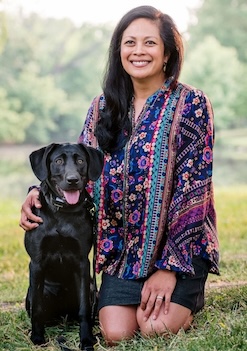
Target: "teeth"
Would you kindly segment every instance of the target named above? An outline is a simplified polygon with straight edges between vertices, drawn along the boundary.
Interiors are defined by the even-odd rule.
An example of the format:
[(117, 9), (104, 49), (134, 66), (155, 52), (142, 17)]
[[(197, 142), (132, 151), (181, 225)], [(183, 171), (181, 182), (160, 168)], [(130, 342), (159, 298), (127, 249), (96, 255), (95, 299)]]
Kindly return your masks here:
[(147, 64), (149, 62), (145, 61), (133, 61), (132, 64), (136, 66), (142, 66)]

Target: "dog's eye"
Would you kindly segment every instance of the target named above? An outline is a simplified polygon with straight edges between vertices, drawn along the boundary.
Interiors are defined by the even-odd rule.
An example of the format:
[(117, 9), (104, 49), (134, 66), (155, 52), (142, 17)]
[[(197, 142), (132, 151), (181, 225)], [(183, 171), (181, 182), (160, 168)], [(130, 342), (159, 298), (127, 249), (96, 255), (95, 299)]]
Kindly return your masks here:
[(83, 159), (77, 159), (77, 163), (81, 165), (82, 164), (84, 163)]
[(56, 159), (55, 163), (58, 165), (64, 164), (63, 163), (63, 159), (59, 158), (60, 159)]

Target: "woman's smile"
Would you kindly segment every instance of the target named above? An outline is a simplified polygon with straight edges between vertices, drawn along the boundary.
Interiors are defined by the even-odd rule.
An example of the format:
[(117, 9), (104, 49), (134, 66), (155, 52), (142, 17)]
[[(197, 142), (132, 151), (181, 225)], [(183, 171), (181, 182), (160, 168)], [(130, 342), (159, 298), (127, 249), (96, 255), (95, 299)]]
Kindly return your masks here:
[(137, 67), (144, 67), (148, 65), (149, 63), (149, 61), (131, 61), (134, 66)]

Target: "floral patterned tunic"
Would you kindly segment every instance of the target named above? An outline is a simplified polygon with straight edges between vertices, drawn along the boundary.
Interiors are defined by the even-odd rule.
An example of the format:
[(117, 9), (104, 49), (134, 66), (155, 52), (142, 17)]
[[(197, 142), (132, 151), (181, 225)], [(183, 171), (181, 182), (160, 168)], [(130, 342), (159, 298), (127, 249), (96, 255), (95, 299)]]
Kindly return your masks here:
[[(97, 207), (97, 228), (98, 232), (97, 245), (96, 272), (103, 270), (110, 274), (116, 274), (123, 279), (135, 279), (146, 277), (156, 269), (165, 269), (178, 271), (193, 275), (192, 256), (200, 256), (208, 260), (210, 272), (218, 274), (218, 244), (216, 226), (216, 219), (213, 198), (212, 171), (213, 125), (213, 112), (208, 98), (199, 90), (180, 83), (174, 91), (170, 89), (171, 78), (158, 91), (148, 98), (133, 130), (130, 139), (123, 149), (105, 155), (105, 165), (101, 178), (93, 185), (93, 194)], [(94, 128), (98, 118), (94, 99), (88, 113), (79, 141), (91, 146), (98, 147), (94, 134)], [(104, 108), (105, 101), (102, 94), (99, 104), (100, 109)], [(130, 106), (129, 117), (133, 115), (133, 106)]]

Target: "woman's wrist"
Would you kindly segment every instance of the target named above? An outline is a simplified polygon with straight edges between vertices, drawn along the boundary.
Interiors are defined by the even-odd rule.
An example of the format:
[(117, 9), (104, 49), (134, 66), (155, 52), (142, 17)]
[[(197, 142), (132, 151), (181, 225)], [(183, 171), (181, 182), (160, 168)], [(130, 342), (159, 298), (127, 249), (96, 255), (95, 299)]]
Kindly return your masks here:
[(28, 194), (31, 190), (36, 189), (39, 191), (40, 191), (40, 186), (38, 185), (33, 185), (29, 187), (28, 190)]

